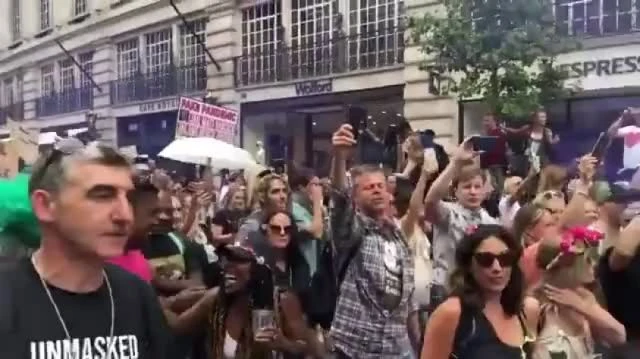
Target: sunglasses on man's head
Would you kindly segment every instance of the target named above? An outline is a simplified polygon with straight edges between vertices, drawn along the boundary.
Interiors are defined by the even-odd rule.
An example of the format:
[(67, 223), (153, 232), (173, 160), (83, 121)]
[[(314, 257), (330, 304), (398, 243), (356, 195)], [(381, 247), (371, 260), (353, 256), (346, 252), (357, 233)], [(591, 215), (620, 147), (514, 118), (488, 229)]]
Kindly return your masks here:
[(564, 199), (564, 195), (562, 192), (558, 191), (546, 191), (541, 195), (543, 196), (545, 200), (549, 200), (553, 198), (557, 198)]
[(37, 182), (45, 175), (49, 167), (62, 160), (63, 157), (71, 155), (79, 151), (85, 147), (84, 143), (78, 139), (73, 137), (61, 139), (55, 143), (52, 150), (47, 153), (43, 164), (39, 169), (38, 173), (32, 174), (31, 182)]
[(292, 226), (288, 225), (289, 226), (282, 226), (273, 224), (269, 224), (269, 228), (272, 232), (277, 233), (279, 233), (290, 234), (292, 230)]
[(497, 254), (489, 252), (478, 252), (474, 254), (474, 258), (477, 264), (482, 267), (487, 268), (491, 267), (495, 262), (497, 260), (501, 267), (511, 267), (516, 264), (518, 259), (515, 254), (511, 251), (507, 251)]

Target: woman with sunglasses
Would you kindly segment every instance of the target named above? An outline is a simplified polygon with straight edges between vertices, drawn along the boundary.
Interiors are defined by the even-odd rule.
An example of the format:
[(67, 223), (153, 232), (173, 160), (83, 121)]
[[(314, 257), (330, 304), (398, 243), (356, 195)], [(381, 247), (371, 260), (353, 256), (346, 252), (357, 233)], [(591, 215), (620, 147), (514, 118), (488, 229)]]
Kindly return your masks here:
[(538, 308), (534, 299), (524, 299), (524, 285), (521, 271), (517, 264), (522, 249), (519, 242), (503, 227), (496, 225), (482, 225), (469, 229), (457, 248), (455, 256), (456, 268), (450, 279), (451, 296), (435, 309), (427, 324), (421, 359), (487, 359), (525, 359), (530, 349), (531, 334), (536, 326)]
[(306, 355), (320, 355), (323, 349), (314, 330), (308, 324), (304, 315), (303, 302), (311, 280), (310, 268), (299, 246), (295, 244), (299, 234), (292, 215), (288, 211), (276, 210), (267, 213), (261, 226), (261, 232), (249, 236), (249, 243), (259, 257), (263, 258), (265, 264), (270, 270), (274, 285), (274, 310), (280, 315), (276, 315), (277, 328), (269, 333), (273, 335), (285, 335), (288, 341), (288, 347), (278, 350), (287, 358), (300, 358)]

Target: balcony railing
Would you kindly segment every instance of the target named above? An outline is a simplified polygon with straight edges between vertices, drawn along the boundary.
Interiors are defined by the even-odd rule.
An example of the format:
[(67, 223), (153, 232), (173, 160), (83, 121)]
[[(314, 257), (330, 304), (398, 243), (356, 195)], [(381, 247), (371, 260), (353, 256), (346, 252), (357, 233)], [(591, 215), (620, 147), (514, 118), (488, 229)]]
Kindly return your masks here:
[(22, 121), (24, 118), (24, 102), (17, 102), (0, 108), (0, 125), (4, 125), (9, 118), (16, 121)]
[(348, 36), (337, 34), (327, 41), (312, 42), (297, 40), (302, 42), (288, 47), (281, 42), (266, 52), (243, 55), (234, 59), (235, 75), (236, 86), (238, 87), (311, 78), (366, 69), (380, 68), (402, 63), (404, 59), (404, 28), (391, 28), (385, 30)]
[(557, 26), (560, 33), (568, 35), (585, 36), (601, 36), (621, 34), (636, 32), (640, 30), (640, 0), (628, 0), (624, 1), (616, 0), (555, 0), (554, 11)]
[(119, 79), (112, 82), (110, 87), (112, 104), (122, 104), (190, 93), (206, 90), (207, 80), (207, 68), (206, 63), (202, 63), (196, 65), (184, 67), (172, 67), (162, 71), (139, 74), (126, 78)]
[(36, 117), (50, 116), (90, 109), (93, 104), (93, 86), (83, 86), (85, 87), (72, 88), (42, 96), (35, 100)]

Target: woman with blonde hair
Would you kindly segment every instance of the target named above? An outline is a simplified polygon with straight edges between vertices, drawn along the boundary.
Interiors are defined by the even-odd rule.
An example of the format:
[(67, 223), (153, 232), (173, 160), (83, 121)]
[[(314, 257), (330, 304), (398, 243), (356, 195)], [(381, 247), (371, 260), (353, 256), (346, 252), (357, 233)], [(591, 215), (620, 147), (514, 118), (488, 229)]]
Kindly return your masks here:
[(613, 346), (623, 344), (626, 339), (625, 328), (598, 303), (593, 294), (588, 288), (595, 280), (594, 265), (596, 261), (598, 244), (603, 238), (602, 233), (582, 227), (574, 227), (564, 232), (562, 236), (545, 240), (539, 247), (537, 260), (540, 267), (544, 269), (543, 280), (534, 293), (540, 304), (538, 335), (532, 359), (552, 359), (556, 357), (567, 359), (588, 359), (597, 357), (594, 351), (594, 343), (598, 341)]
[(222, 202), (222, 209), (217, 211), (212, 221), (212, 238), (215, 245), (230, 244), (234, 239), (239, 228), (239, 224), (249, 213), (247, 202), (247, 192), (245, 186), (234, 185), (229, 188), (227, 193)]

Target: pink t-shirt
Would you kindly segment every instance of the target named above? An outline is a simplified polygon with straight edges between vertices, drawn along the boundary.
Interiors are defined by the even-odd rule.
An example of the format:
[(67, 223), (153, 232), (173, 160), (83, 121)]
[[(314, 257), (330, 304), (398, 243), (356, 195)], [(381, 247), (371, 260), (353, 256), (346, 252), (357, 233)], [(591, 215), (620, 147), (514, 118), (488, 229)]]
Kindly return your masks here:
[(153, 276), (152, 273), (151, 267), (146, 259), (140, 250), (129, 250), (121, 256), (109, 260), (109, 262), (118, 266), (131, 273), (136, 275), (146, 282), (151, 282)]
[(521, 258), (520, 265), (524, 276), (526, 288), (529, 288), (537, 284), (542, 278), (543, 272), (537, 265), (537, 258), (539, 246), (539, 242), (538, 242), (531, 245), (524, 249), (523, 254)]

